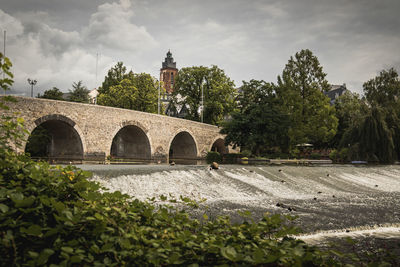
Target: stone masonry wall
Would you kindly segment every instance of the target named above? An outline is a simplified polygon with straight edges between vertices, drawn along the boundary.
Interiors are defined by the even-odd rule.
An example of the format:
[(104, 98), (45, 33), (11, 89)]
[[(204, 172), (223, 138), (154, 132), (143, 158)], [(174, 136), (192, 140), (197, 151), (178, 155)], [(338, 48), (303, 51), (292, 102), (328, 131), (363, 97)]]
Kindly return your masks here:
[(17, 112), (19, 117), (24, 118), (26, 126), (29, 132), (33, 131), (37, 125), (49, 119), (58, 119), (63, 120), (73, 127), (78, 133), (81, 139), (85, 156), (97, 154), (110, 155), (112, 140), (121, 128), (128, 125), (134, 125), (142, 129), (148, 137), (150, 143), (152, 159), (168, 159), (168, 154), (171, 143), (174, 137), (179, 133), (183, 131), (187, 132), (194, 138), (196, 145), (198, 157), (204, 157), (207, 152), (211, 150), (212, 144), (219, 138), (225, 138), (219, 132), (219, 127), (197, 122), (160, 115), (130, 110), (89, 104), (85, 104), (43, 99), (22, 97), (16, 97), (17, 102), (7, 104), (10, 108), (9, 112)]

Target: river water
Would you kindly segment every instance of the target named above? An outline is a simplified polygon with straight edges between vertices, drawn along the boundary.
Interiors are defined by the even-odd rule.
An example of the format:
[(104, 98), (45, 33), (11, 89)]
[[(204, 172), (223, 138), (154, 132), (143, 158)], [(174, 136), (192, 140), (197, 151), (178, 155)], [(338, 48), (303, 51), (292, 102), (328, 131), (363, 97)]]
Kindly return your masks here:
[(208, 207), (208, 212), (211, 217), (223, 214), (231, 215), (232, 220), (240, 220), (239, 210), (250, 210), (255, 218), (261, 218), (265, 212), (287, 214), (299, 216), (295, 222), (303, 231), (301, 238), (312, 244), (322, 244), (349, 236), (357, 239), (374, 238), (384, 242), (400, 243), (400, 165), (377, 166), (328, 165), (307, 167), (303, 166), (258, 166), (222, 165), (219, 170), (211, 170), (206, 166), (188, 166), (148, 165), (144, 166), (114, 165), (82, 165), (81, 168), (92, 171), (96, 180), (111, 190), (117, 190), (142, 200), (163, 195), (169, 195), (177, 198), (181, 195), (197, 200), (206, 199), (203, 205)]

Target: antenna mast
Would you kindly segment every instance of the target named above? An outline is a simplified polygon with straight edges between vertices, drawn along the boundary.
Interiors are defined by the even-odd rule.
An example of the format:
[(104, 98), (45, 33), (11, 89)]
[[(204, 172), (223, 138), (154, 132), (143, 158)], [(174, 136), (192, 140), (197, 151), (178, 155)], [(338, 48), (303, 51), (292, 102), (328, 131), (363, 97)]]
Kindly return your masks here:
[[(4, 43), (3, 56), (5, 59), (6, 55), (6, 30), (4, 30)], [(5, 72), (3, 72), (3, 81), (5, 78)], [(4, 95), (6, 95), (6, 91), (4, 88)]]

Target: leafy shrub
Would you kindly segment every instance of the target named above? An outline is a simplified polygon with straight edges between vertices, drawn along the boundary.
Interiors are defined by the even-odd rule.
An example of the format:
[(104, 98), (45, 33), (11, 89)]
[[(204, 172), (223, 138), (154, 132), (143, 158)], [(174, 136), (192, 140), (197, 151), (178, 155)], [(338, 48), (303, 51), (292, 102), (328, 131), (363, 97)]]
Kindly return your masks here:
[(300, 151), (297, 147), (293, 149), (290, 151), (290, 156), (293, 158), (299, 158), (300, 156)]
[(213, 162), (221, 163), (222, 161), (222, 157), (219, 152), (217, 152), (211, 151), (207, 153), (206, 158), (206, 162), (209, 164)]
[(243, 157), (245, 157), (250, 158), (252, 154), (250, 150), (245, 150), (241, 151), (242, 158)]
[(349, 149), (347, 148), (343, 148), (339, 150), (338, 155), (337, 154), (338, 161), (343, 162), (348, 162), (350, 160), (349, 153)]
[(310, 156), (311, 159), (321, 159), (321, 154), (317, 153), (312, 153)]
[[(182, 264), (218, 265), (232, 263), (243, 265), (268, 264), (293, 265), (304, 263), (321, 264), (325, 257), (313, 247), (309, 247), (302, 241), (286, 237), (297, 232), (287, 224), (280, 215), (265, 216), (263, 220), (257, 223), (231, 224), (228, 217), (220, 217), (210, 222), (205, 215), (203, 222), (190, 218), (186, 212), (167, 205), (156, 206), (152, 203), (133, 200), (119, 192), (109, 193), (99, 193), (99, 184), (86, 180), (90, 173), (71, 167), (53, 167), (43, 162), (35, 163), (26, 157), (8, 153), (1, 159), (0, 202), (0, 219), (1, 237), (0, 250), (3, 265), (28, 265), (35, 266), (47, 264), (74, 265), (137, 265), (141, 266)], [(183, 202), (192, 203), (184, 197)]]
[(333, 162), (337, 162), (338, 152), (336, 149), (334, 149), (330, 152), (329, 157)]

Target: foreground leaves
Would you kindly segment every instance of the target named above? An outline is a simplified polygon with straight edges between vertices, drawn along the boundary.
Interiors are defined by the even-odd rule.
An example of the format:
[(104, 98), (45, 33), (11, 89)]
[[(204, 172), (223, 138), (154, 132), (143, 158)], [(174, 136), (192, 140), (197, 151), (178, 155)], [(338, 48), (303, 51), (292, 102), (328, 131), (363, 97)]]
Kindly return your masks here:
[[(100, 186), (88, 180), (90, 174), (73, 167), (64, 168), (51, 166), (46, 163), (37, 163), (24, 156), (16, 155), (9, 151), (5, 151), (5, 156), (1, 157), (0, 186), (0, 253), (2, 257), (1, 265), (24, 265), (37, 266), (49, 263), (64, 266), (79, 265), (83, 266), (104, 265), (116, 266), (127, 265), (154, 266), (179, 264), (218, 265), (234, 263), (238, 265), (299, 265), (304, 264), (319, 265), (327, 263), (325, 257), (314, 248), (307, 246), (304, 242), (284, 236), (294, 233), (294, 229), (288, 226), (279, 215), (267, 216), (258, 223), (231, 224), (228, 217), (220, 217), (213, 221), (204, 218), (202, 222), (192, 218), (184, 211), (169, 205), (157, 206), (148, 202), (133, 200), (120, 192), (104, 193), (99, 192)], [(186, 203), (193, 208), (191, 201), (182, 198), (182, 203)]]

